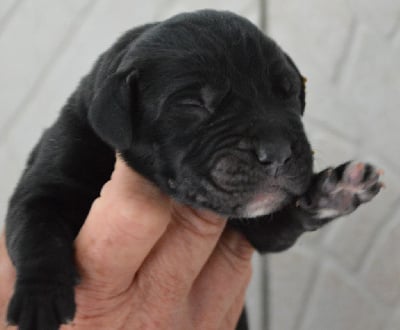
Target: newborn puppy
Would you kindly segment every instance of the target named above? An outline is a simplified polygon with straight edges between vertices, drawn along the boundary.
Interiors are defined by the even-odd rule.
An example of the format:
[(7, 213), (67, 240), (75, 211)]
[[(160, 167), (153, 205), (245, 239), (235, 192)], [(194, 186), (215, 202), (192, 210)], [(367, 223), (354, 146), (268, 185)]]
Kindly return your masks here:
[(26, 168), (11, 200), (6, 222), (6, 234), (8, 250), (17, 271), (15, 291), (8, 308), (8, 321), (23, 330), (42, 329), (58, 329), (60, 325), (74, 319), (74, 286), (78, 277), (73, 258), (73, 242), (94, 200), (112, 172), (117, 150), (128, 165), (146, 177), (173, 198), (192, 207), (209, 209), (230, 218), (229, 224), (242, 232), (259, 252), (280, 251), (292, 245), (301, 233), (318, 228), (333, 218), (352, 212), (359, 204), (370, 200), (380, 189), (379, 174), (371, 165), (352, 162), (313, 175), (312, 154), (301, 120), (305, 104), (304, 80), (290, 58), (277, 45), (247, 20), (231, 13), (206, 10), (176, 16), (163, 22), (146, 25), (127, 32), (107, 51), (103, 54), (69, 99), (56, 122), (45, 132), (29, 158)]

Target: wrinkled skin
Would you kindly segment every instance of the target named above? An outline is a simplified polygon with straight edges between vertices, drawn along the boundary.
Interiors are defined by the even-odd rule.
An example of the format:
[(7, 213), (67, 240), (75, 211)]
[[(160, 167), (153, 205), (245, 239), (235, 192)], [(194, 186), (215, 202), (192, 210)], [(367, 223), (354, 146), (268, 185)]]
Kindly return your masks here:
[[(379, 173), (372, 165), (354, 162), (317, 174), (313, 173), (312, 154), (301, 120), (305, 104), (304, 80), (291, 59), (272, 41), (247, 20), (227, 12), (202, 11), (176, 16), (169, 20), (140, 27), (128, 32), (104, 53), (67, 102), (55, 124), (46, 131), (31, 155), (27, 167), (11, 200), (6, 222), (8, 250), (17, 272), (15, 292), (9, 311), (9, 322), (18, 323), (23, 313), (53, 313), (52, 294), (57, 291), (66, 307), (60, 311), (60, 324), (68, 321), (74, 314), (73, 288), (78, 276), (74, 263), (72, 243), (82, 225), (91, 204), (110, 175), (115, 159), (114, 155), (117, 150), (127, 164), (151, 181), (165, 193), (182, 203), (201, 209), (208, 209), (230, 218), (228, 224), (243, 233), (256, 249), (262, 252), (280, 251), (290, 247), (303, 232), (316, 229), (333, 219), (353, 211), (359, 205), (370, 200), (380, 190)], [(17, 309), (28, 294), (33, 301), (45, 291), (49, 293), (48, 303)]]

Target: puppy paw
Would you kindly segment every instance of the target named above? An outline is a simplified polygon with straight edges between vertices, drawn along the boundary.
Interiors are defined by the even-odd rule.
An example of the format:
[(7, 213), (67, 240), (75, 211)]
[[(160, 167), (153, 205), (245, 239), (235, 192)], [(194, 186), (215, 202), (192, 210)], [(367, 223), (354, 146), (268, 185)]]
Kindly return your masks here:
[(8, 306), (7, 321), (11, 325), (18, 325), (18, 330), (58, 330), (61, 324), (66, 324), (71, 323), (75, 313), (74, 286), (58, 283), (45, 283), (38, 281), (28, 281), (18, 280), (15, 287), (15, 291)]
[(348, 162), (336, 168), (329, 168), (316, 175), (308, 192), (298, 200), (297, 206), (311, 213), (314, 219), (331, 219), (351, 213), (361, 204), (369, 201), (378, 194), (383, 185), (379, 180), (382, 171), (378, 170), (373, 166), (367, 163), (357, 162)]

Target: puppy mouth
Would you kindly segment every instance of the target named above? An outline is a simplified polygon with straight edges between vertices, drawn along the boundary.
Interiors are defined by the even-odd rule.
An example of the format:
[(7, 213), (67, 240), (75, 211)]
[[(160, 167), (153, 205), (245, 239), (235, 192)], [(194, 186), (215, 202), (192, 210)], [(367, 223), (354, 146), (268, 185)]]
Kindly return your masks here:
[(202, 172), (194, 171), (192, 166), (182, 166), (176, 188), (172, 193), (175, 198), (194, 207), (205, 208), (230, 218), (253, 218), (274, 213), (287, 205), (297, 196), (302, 194), (308, 185), (311, 171), (311, 167), (301, 161), (290, 163), (281, 167), (278, 175), (271, 175), (266, 166), (254, 162), (250, 159), (227, 156), (220, 159)]
[(257, 171), (254, 166), (252, 171), (248, 170), (244, 170), (233, 173), (222, 172), (217, 171), (212, 173), (209, 181), (212, 185), (215, 196), (223, 196), (226, 201), (225, 205), (231, 205), (231, 212), (230, 216), (248, 218), (253, 218), (273, 213), (285, 206), (303, 189), (304, 184), (300, 184), (303, 179), (301, 175), (297, 176), (293, 176), (283, 171), (279, 176), (272, 176), (262, 171)]
[(233, 213), (228, 215), (230, 216), (248, 218), (253, 218), (273, 213), (286, 205), (291, 201), (295, 194), (285, 185), (285, 178), (263, 178), (259, 177), (257, 183), (253, 182), (245, 184), (243, 183), (236, 186), (236, 189), (232, 189), (233, 184), (229, 185), (225, 184), (230, 180), (223, 180), (223, 185), (214, 178), (213, 185), (220, 193), (228, 195), (231, 203), (236, 204), (232, 209)]

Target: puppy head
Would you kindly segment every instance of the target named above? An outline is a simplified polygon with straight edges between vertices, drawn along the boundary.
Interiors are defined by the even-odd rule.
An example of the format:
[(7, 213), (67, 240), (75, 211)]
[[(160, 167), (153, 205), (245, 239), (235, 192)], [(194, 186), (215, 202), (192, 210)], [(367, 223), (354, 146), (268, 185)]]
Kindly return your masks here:
[(300, 120), (304, 110), (304, 81), (291, 59), (272, 41), (247, 20), (229, 12), (201, 11), (196, 13), (181, 14), (148, 29), (130, 45), (116, 73), (107, 79), (94, 100), (89, 113), (89, 118), (94, 129), (103, 139), (120, 152), (129, 165), (143, 174), (176, 199), (195, 207), (206, 208), (231, 217), (255, 217), (275, 211), (306, 190), (312, 173), (312, 159), (310, 147)]

